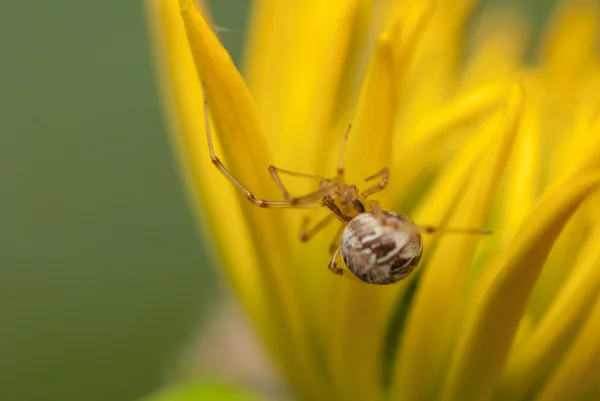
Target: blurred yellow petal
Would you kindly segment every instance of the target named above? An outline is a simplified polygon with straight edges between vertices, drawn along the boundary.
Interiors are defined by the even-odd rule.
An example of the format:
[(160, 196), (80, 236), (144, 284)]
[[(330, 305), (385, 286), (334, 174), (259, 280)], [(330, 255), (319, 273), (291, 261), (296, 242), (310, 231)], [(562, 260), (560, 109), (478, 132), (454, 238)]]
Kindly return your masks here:
[[(456, 0), (436, 1), (434, 13), (415, 52), (407, 78), (407, 84), (403, 102), (398, 105), (401, 109), (398, 127), (410, 131), (411, 122), (417, 121), (425, 113), (432, 112), (447, 100), (457, 80), (454, 68), (459, 56), (465, 28), (465, 22), (477, 1), (473, 0), (464, 1)], [(426, 1), (413, 3), (421, 3), (427, 7)], [(408, 131), (407, 135), (412, 137), (413, 132)]]
[[(495, 262), (498, 266), (492, 270), (500, 272), (489, 288), (479, 288), (472, 301), (474, 312), (464, 329), (464, 333), (454, 356), (453, 362), (443, 394), (443, 400), (478, 400), (490, 398), (499, 376), (530, 294), (555, 240), (570, 217), (581, 203), (600, 184), (600, 175), (585, 177), (567, 185), (544, 199), (526, 220), (521, 229), (505, 253), (500, 255)], [(472, 372), (477, 372), (477, 380), (473, 380)]]
[[(505, 103), (510, 95), (512, 85), (505, 82), (482, 86), (458, 97), (433, 113), (424, 115), (414, 129), (412, 141), (402, 142), (396, 145), (391, 168), (392, 172), (403, 172), (395, 176), (394, 181), (397, 188), (396, 192), (382, 195), (394, 198), (392, 204), (396, 204), (401, 197), (406, 195), (406, 190), (422, 175), (425, 168), (436, 161), (434, 155), (441, 146), (451, 141), (457, 141), (460, 136), (465, 134), (460, 129), (488, 116)], [(399, 136), (404, 139), (404, 132)]]
[(591, 396), (591, 392), (598, 389), (598, 373), (600, 369), (600, 338), (598, 334), (600, 327), (600, 297), (597, 297), (595, 304), (588, 316), (585, 323), (566, 356), (561, 362), (547, 384), (540, 392), (540, 396), (536, 397), (536, 401), (548, 401), (597, 399)]
[(557, 9), (552, 23), (546, 37), (546, 42), (542, 50), (542, 59), (546, 74), (554, 81), (551, 89), (560, 90), (554, 93), (558, 96), (563, 90), (568, 91), (574, 80), (580, 82), (581, 73), (586, 71), (598, 61), (597, 43), (600, 18), (600, 4), (594, 0), (565, 0)]
[(503, 80), (520, 72), (528, 37), (527, 26), (522, 14), (519, 9), (507, 7), (502, 8), (496, 7), (490, 7), (478, 21), (472, 40), (472, 54), (464, 71), (461, 86), (466, 89), (479, 86), (488, 82)]
[(556, 146), (561, 148), (562, 152), (557, 152), (553, 160), (553, 173), (560, 176), (577, 164), (589, 151), (588, 149), (594, 145), (598, 135), (600, 134), (600, 95), (600, 69), (591, 79), (586, 80), (586, 88), (581, 95), (577, 98), (576, 111), (572, 117), (570, 124), (566, 129), (571, 131), (569, 135), (562, 135), (558, 138)]
[[(456, 327), (456, 320), (460, 315), (458, 308), (468, 274), (468, 268), (477, 245), (482, 240), (476, 235), (446, 235), (440, 238), (436, 249), (429, 262), (429, 268), (424, 271), (409, 318), (407, 331), (402, 343), (402, 354), (397, 367), (396, 379), (392, 391), (393, 397), (410, 399), (425, 398), (435, 398), (437, 389), (435, 384), (439, 379), (452, 346), (452, 333)], [(487, 148), (480, 156), (480, 166), (473, 171), (470, 181), (450, 218), (446, 223), (447, 227), (482, 228), (488, 214), (503, 171), (512, 148), (522, 108), (522, 88), (517, 85), (513, 90), (499, 125), (494, 124), (493, 129), (498, 131)]]
[(552, 183), (546, 190), (546, 193), (553, 192), (559, 187), (570, 181), (575, 177), (600, 170), (600, 144), (598, 144), (598, 139), (600, 136), (600, 118), (598, 118), (595, 123), (587, 130), (585, 135), (588, 139), (586, 148), (580, 156), (580, 159), (570, 164)]
[(525, 108), (519, 129), (519, 134), (516, 140), (512, 163), (509, 168), (505, 193), (505, 208), (502, 220), (504, 235), (505, 239), (511, 238), (514, 232), (520, 225), (525, 217), (529, 214), (538, 198), (541, 184), (540, 156), (541, 152), (539, 120), (540, 116), (538, 95), (534, 92), (538, 89), (529, 87), (528, 96), (526, 100)]
[(586, 313), (600, 292), (600, 254), (597, 247), (600, 242), (600, 224), (587, 239), (584, 248), (577, 258), (567, 282), (555, 296), (550, 308), (532, 332), (516, 347), (511, 352), (511, 356), (506, 370), (502, 393), (505, 398), (514, 400), (521, 399), (544, 379), (554, 367), (552, 361), (561, 358), (565, 348), (573, 341), (573, 336)]
[[(417, 206), (411, 217), (416, 224), (423, 224), (440, 226), (447, 220), (455, 204), (459, 200), (472, 177), (471, 173), (481, 161), (479, 157), (489, 145), (491, 139), (495, 133), (491, 124), (497, 123), (497, 117), (487, 124), (487, 129), (483, 129), (476, 133), (464, 143), (460, 150), (447, 165), (431, 186), (422, 200)], [(432, 240), (431, 235), (423, 238), (424, 244)], [(440, 199), (447, 199), (447, 202), (440, 202)]]

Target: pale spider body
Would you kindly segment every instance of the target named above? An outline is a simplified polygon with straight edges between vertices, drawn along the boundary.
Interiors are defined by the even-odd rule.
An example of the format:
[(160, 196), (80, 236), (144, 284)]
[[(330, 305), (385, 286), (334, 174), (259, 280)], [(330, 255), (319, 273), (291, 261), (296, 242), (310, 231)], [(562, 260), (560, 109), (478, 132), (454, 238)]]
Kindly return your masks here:
[[(282, 193), (284, 201), (274, 201), (258, 199), (241, 183), (232, 175), (216, 156), (213, 148), (208, 113), (208, 101), (205, 93), (204, 102), (205, 125), (210, 156), (213, 163), (222, 174), (245, 195), (246, 199), (254, 205), (264, 208), (302, 208), (327, 207), (332, 213), (308, 229), (308, 218), (305, 219), (299, 235), (301, 241), (307, 241), (333, 221), (339, 220), (341, 225), (330, 246), (331, 259), (327, 268), (335, 274), (343, 275), (345, 270), (337, 266), (341, 255), (349, 271), (361, 281), (371, 284), (393, 284), (408, 276), (417, 266), (421, 258), (422, 250), (421, 232), (435, 232), (441, 230), (430, 226), (416, 226), (406, 217), (397, 213), (382, 210), (378, 202), (366, 198), (386, 188), (390, 171), (385, 167), (364, 181), (379, 179), (378, 183), (359, 192), (356, 186), (344, 184), (343, 153), (350, 129), (349, 125), (342, 143), (336, 177), (330, 178), (294, 172), (272, 166), (268, 168), (271, 177)], [(292, 197), (281, 181), (279, 173), (319, 181), (318, 189), (301, 197)], [(459, 229), (442, 229), (447, 232), (477, 233), (481, 234), (490, 233), (482, 230)]]

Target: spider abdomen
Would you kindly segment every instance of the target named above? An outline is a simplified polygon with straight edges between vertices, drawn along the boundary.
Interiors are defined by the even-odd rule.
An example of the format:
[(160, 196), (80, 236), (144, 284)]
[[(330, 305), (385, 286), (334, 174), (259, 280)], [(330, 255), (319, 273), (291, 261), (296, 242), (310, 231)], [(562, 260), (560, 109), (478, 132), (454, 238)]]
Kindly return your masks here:
[(393, 284), (408, 276), (416, 267), (420, 260), (422, 252), (422, 243), (420, 234), (417, 230), (403, 229), (402, 226), (409, 227), (413, 224), (404, 216), (393, 212), (383, 211), (385, 218), (383, 224), (376, 217), (373, 213), (362, 213), (352, 219), (344, 229), (341, 240), (341, 250), (343, 259), (349, 271), (362, 281), (372, 284)]

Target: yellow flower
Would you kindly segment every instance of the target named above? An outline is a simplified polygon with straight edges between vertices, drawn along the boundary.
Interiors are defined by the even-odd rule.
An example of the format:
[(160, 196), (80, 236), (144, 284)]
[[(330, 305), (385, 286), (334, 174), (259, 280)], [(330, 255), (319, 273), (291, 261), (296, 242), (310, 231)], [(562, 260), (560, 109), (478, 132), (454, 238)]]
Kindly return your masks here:
[[(481, 21), (466, 60), (461, 62), (466, 23), (475, 1), (261, 0), (254, 5), (243, 79), (193, 0), (148, 0), (153, 17), (162, 88), (180, 158), (202, 225), (220, 258), (229, 281), (296, 398), (308, 400), (571, 400), (600, 398), (600, 270), (598, 197), (593, 194), (600, 181), (600, 71), (597, 52), (598, 10), (595, 1), (569, 1), (558, 8), (544, 38), (538, 61), (530, 68), (522, 65), (528, 27), (516, 10), (490, 11)], [(217, 153), (233, 174), (260, 199), (283, 199), (267, 172), (269, 164), (288, 170), (333, 177), (346, 123), (354, 122), (345, 157), (347, 181), (364, 187), (364, 178), (385, 167), (390, 168), (390, 184), (377, 197), (384, 209), (402, 212), (418, 223), (449, 227), (493, 228), (494, 236), (424, 235), (423, 261), (414, 274), (392, 286), (369, 285), (327, 271), (330, 243), (339, 227), (330, 226), (306, 244), (296, 239), (302, 220), (308, 212), (313, 223), (330, 211), (269, 210), (253, 206), (212, 166), (205, 137), (202, 82), (206, 85)], [(315, 190), (313, 181), (287, 177), (294, 196)]]

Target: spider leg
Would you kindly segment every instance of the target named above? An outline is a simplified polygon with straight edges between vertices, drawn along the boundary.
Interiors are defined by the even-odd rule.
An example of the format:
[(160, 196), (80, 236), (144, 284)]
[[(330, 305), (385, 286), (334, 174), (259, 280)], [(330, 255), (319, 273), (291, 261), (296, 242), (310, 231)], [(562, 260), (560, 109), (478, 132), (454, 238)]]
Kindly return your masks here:
[(347, 141), (352, 125), (353, 124), (349, 124), (345, 133), (342, 143), (339, 156), (337, 172), (338, 178), (340, 179), (343, 177), (344, 173), (343, 162), (343, 158)]
[(399, 220), (392, 221), (387, 219), (383, 224), (388, 225), (400, 230), (411, 231), (415, 233), (425, 233), (432, 234), (436, 233), (441, 234), (452, 233), (465, 234), (488, 235), (494, 233), (490, 230), (478, 229), (456, 228), (439, 227), (428, 225), (415, 225), (411, 222), (402, 220), (398, 221)]
[(320, 181), (319, 184), (319, 188), (322, 188), (328, 185), (336, 180), (336, 178), (331, 178), (333, 179), (325, 179)]
[(308, 230), (309, 217), (307, 216), (303, 221), (302, 227), (299, 234), (299, 237), (302, 242), (307, 242), (316, 234), (328, 225), (335, 219), (336, 215), (331, 212), (328, 216), (319, 221), (318, 223), (309, 229)]
[(329, 183), (335, 180), (333, 179), (324, 177), (317, 175), (301, 173), (293, 171), (282, 169), (271, 165), (270, 167), (269, 165), (269, 171), (274, 170), (278, 173), (303, 178), (318, 180), (321, 182)]
[(361, 199), (365, 199), (369, 196), (378, 192), (382, 191), (388, 183), (389, 174), (389, 170), (386, 166), (380, 170), (380, 171), (373, 175), (366, 178), (365, 181), (369, 181), (381, 177), (381, 179), (379, 183), (364, 190), (359, 196)]
[(258, 199), (240, 182), (232, 175), (215, 154), (212, 141), (208, 107), (208, 100), (206, 95), (206, 91), (203, 85), (205, 127), (210, 156), (212, 162), (216, 167), (239, 191), (243, 193), (248, 201), (257, 206), (265, 208), (289, 208), (312, 207), (317, 207), (321, 205), (315, 202), (320, 199), (322, 193), (334, 192), (334, 186), (328, 186), (324, 187), (320, 190), (301, 198), (297, 198), (297, 201), (293, 203), (289, 201), (274, 201)]
[(329, 254), (332, 255), (335, 253), (336, 249), (340, 244), (340, 240), (343, 232), (347, 224), (346, 223), (342, 224), (341, 224), (336, 234), (333, 238), (329, 248)]
[(448, 233), (475, 234), (482, 235), (489, 235), (494, 233), (490, 230), (480, 229), (472, 229), (454, 228), (438, 227), (427, 225), (416, 225), (415, 228), (421, 232), (433, 234), (434, 233), (441, 233), (439, 234)]
[(341, 252), (341, 245), (339, 245), (335, 251), (328, 265), (329, 270), (336, 274), (341, 275), (343, 274), (343, 269), (337, 266), (339, 257)]
[(384, 222), (385, 216), (381, 207), (378, 201), (376, 200), (370, 200), (369, 199), (368, 204), (373, 214), (377, 219), (380, 224)]
[[(331, 195), (335, 190), (335, 184), (331, 184), (331, 180), (326, 178), (314, 175), (293, 172), (291, 171), (280, 169), (271, 165), (269, 167), (269, 171), (273, 180), (276, 184), (282, 193), (284, 198), (292, 205), (300, 205), (312, 203), (327, 195)], [(326, 182), (330, 184), (325, 186), (321, 184), (319, 189), (307, 195), (298, 198), (291, 196), (285, 187), (278, 174), (281, 173), (299, 177), (319, 180), (322, 183)]]

